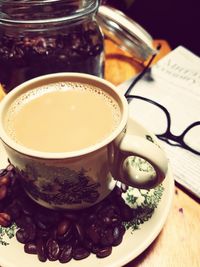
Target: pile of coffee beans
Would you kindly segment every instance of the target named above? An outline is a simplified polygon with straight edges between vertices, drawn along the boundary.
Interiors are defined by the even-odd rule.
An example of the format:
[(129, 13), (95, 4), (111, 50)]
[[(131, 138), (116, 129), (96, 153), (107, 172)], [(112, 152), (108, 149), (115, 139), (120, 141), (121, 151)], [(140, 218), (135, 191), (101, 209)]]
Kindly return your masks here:
[(116, 187), (108, 197), (99, 203), (87, 209), (77, 211), (67, 210), (51, 210), (43, 207), (32, 201), (26, 194), (21, 187), (18, 177), (13, 166), (9, 165), (6, 169), (0, 170), (0, 225), (4, 227), (9, 227), (12, 223), (16, 223), (18, 229), (16, 233), (16, 238), (20, 243), (24, 244), (24, 251), (29, 254), (37, 254), (39, 260), (43, 262), (48, 261), (58, 261), (62, 263), (68, 262), (72, 259), (79, 260), (86, 258), (93, 252), (99, 258), (103, 258), (109, 256), (112, 252), (112, 248), (118, 245), (122, 242), (125, 231), (124, 222), (131, 220), (134, 215), (133, 210), (126, 204), (121, 195), (125, 189)]

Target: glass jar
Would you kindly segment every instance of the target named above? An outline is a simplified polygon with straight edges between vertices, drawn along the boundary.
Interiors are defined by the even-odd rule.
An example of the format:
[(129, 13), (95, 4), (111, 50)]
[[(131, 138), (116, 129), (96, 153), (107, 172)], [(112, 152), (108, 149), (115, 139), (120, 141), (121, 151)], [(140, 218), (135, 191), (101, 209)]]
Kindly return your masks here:
[(104, 59), (103, 36), (96, 19), (96, 14), (99, 4), (99, 0), (47, 0), (43, 1), (33, 0), (2, 0), (0, 3), (0, 80), (5, 92), (8, 92), (21, 83), (36, 76), (58, 72), (82, 72), (92, 74), (103, 78), (104, 71)]

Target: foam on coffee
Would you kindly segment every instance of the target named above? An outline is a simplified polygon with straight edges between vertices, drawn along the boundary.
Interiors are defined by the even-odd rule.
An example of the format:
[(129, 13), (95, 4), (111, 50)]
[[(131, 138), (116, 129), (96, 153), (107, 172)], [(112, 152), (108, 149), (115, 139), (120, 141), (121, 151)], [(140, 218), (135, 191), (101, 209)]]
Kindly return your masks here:
[(46, 152), (62, 152), (75, 151), (95, 144), (101, 141), (109, 135), (118, 125), (121, 119), (121, 115), (120, 108), (116, 100), (104, 91), (94, 86), (86, 84), (71, 82), (61, 82), (59, 83), (54, 83), (36, 88), (25, 93), (20, 96), (13, 102), (8, 111), (5, 120), (5, 128), (10, 137), (18, 143), (35, 150)]

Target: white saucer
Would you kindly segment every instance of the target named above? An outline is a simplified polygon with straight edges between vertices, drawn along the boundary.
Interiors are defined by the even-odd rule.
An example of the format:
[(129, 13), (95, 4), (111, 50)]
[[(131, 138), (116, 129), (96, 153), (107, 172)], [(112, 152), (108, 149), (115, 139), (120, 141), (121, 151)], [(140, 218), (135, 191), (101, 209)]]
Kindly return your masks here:
[[(83, 267), (93, 266), (98, 267), (121, 267), (135, 258), (145, 250), (154, 240), (158, 235), (163, 227), (171, 207), (174, 190), (174, 182), (170, 167), (169, 165), (169, 170), (163, 185), (164, 190), (162, 194), (161, 199), (151, 218), (147, 221), (140, 225), (138, 230), (133, 231), (129, 228), (126, 232), (122, 243), (118, 247), (113, 247), (112, 254), (108, 257), (103, 259), (99, 259), (93, 254), (84, 260), (78, 261), (72, 260), (66, 265), (69, 267), (76, 267), (77, 265)], [(6, 246), (0, 245), (0, 266), (5, 267), (25, 267), (30, 266), (39, 267), (50, 266), (52, 267), (65, 266), (57, 261), (53, 262), (48, 261), (44, 264), (38, 260), (36, 255), (29, 255), (24, 253), (23, 249), (23, 245), (16, 241), (15, 237), (6, 241), (10, 244)], [(128, 133), (133, 133), (140, 136), (149, 137), (158, 142), (156, 137), (139, 124), (129, 118), (128, 129)], [(4, 149), (0, 145), (0, 168), (4, 168), (8, 164), (6, 155)]]

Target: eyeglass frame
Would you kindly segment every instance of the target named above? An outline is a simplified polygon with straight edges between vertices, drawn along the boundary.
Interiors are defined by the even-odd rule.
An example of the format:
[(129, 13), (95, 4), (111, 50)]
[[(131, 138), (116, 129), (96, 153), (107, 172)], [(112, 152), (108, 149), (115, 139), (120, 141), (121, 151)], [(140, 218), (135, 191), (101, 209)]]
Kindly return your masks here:
[[(176, 135), (172, 134), (171, 129), (171, 117), (169, 111), (162, 105), (153, 100), (137, 95), (133, 95), (129, 94), (138, 81), (142, 79), (149, 69), (150, 66), (156, 55), (155, 53), (150, 59), (146, 66), (145, 66), (143, 70), (132, 82), (129, 86), (125, 93), (125, 97), (126, 97), (128, 102), (134, 98), (142, 100), (152, 104), (162, 109), (166, 116), (167, 120), (167, 127), (165, 132), (161, 134), (156, 134), (157, 137), (161, 140), (169, 144), (169, 145), (176, 146), (183, 148), (197, 155), (200, 155), (200, 151), (197, 151), (186, 144), (184, 140), (185, 135), (194, 127), (200, 125), (200, 121), (197, 121), (190, 124), (180, 135)], [(156, 50), (160, 50), (161, 46), (159, 45)], [(177, 142), (173, 143), (169, 141)]]

